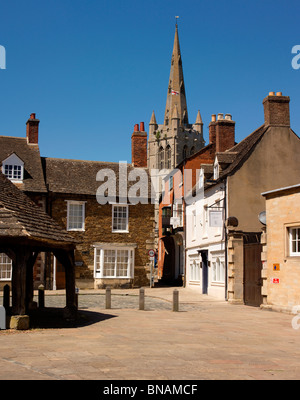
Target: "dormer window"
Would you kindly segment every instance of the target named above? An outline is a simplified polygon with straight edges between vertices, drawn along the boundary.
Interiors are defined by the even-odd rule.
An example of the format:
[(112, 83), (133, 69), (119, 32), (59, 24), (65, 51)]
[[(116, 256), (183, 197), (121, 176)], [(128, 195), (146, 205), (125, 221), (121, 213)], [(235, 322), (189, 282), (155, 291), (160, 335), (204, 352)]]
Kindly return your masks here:
[(14, 153), (11, 155), (6, 159), (2, 162), (2, 173), (9, 179), (13, 182), (22, 182), (24, 178), (24, 162)]

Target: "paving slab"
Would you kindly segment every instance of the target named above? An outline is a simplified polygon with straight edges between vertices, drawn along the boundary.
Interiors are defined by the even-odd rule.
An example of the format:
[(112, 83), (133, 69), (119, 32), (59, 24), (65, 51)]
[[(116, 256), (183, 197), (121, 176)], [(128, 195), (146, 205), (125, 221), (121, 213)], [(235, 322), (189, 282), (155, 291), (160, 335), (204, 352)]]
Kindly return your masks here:
[[(138, 290), (115, 292), (115, 306), (111, 310), (107, 310), (101, 301), (105, 291), (80, 293), (79, 300), (80, 313), (83, 319), (79, 325), (71, 326), (37, 328), (26, 331), (0, 331), (0, 380), (103, 380), (207, 380), (298, 380), (300, 376), (300, 331), (291, 328), (293, 315), (267, 311), (241, 305), (234, 305), (180, 289), (180, 312), (171, 312), (172, 289), (168, 288), (151, 290), (151, 296), (145, 295), (150, 308), (146, 311), (138, 311), (138, 301), (132, 303), (132, 299), (137, 300)], [(51, 300), (55, 304), (63, 304), (64, 296), (62, 292), (50, 293), (46, 292), (46, 303)], [(85, 298), (90, 305), (85, 307)], [(94, 299), (91, 305), (89, 296)]]

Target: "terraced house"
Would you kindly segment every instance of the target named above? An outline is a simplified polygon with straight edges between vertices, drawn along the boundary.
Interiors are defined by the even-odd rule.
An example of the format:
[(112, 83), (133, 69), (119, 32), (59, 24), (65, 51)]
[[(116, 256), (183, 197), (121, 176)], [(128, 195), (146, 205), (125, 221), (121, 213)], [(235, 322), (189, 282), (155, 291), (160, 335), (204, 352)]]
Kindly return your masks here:
[[(133, 159), (131, 164), (126, 164), (60, 159), (41, 157), (38, 143), (39, 129), (39, 121), (32, 113), (27, 123), (26, 138), (19, 138), (0, 136), (0, 161), (3, 174), (40, 206), (72, 236), (79, 242), (75, 249), (76, 285), (80, 288), (125, 287), (139, 286), (149, 283), (148, 250), (153, 247), (154, 227), (154, 206), (151, 202), (151, 182), (147, 168), (147, 155), (141, 159), (139, 141), (144, 136), (143, 132), (135, 131), (132, 137)], [(65, 287), (65, 269), (53, 255), (44, 253), (39, 256), (34, 268), (34, 282), (35, 287), (42, 283), (48, 288), (60, 289)], [(0, 253), (0, 281), (2, 286), (11, 280), (11, 261), (6, 254)], [(108, 176), (112, 178), (116, 189), (113, 197), (108, 197), (101, 202), (96, 195)], [(147, 181), (146, 192), (134, 187), (138, 176), (143, 176)], [(137, 192), (136, 201), (129, 201), (130, 189), (133, 194)], [(104, 189), (104, 198), (107, 193)]]

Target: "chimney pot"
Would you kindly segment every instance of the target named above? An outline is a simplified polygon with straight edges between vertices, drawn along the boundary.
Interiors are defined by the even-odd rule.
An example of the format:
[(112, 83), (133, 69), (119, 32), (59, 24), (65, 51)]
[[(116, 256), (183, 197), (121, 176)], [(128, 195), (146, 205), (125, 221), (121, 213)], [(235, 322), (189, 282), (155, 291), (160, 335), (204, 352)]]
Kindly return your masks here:
[(276, 96), (282, 96), (282, 92), (278, 92), (277, 91)]
[(215, 122), (216, 120), (216, 115), (214, 114), (212, 114), (211, 122)]
[(275, 96), (275, 92), (269, 92), (269, 96)]
[(225, 116), (225, 120), (232, 120), (232, 115), (230, 114), (226, 114)]
[(135, 124), (134, 129), (135, 132), (138, 132), (139, 130), (139, 124)]
[(145, 131), (144, 124), (144, 122), (141, 122), (140, 125), (140, 131)]
[(224, 118), (224, 117), (223, 113), (219, 113), (218, 116), (218, 120), (223, 120)]
[(31, 119), (36, 119), (36, 114), (35, 113), (31, 113), (30, 118)]

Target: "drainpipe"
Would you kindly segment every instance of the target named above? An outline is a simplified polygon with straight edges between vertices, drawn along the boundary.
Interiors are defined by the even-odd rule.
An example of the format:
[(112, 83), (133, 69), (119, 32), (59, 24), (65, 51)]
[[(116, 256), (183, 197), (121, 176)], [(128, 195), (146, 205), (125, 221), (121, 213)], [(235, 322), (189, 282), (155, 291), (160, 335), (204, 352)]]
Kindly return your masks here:
[(228, 292), (227, 294), (228, 288), (228, 254), (227, 256), (228, 246), (227, 230), (226, 226), (227, 212), (227, 178), (225, 178), (224, 187), (224, 193), (225, 197), (224, 206), (225, 214), (224, 229), (225, 249), (225, 300), (228, 301)]

